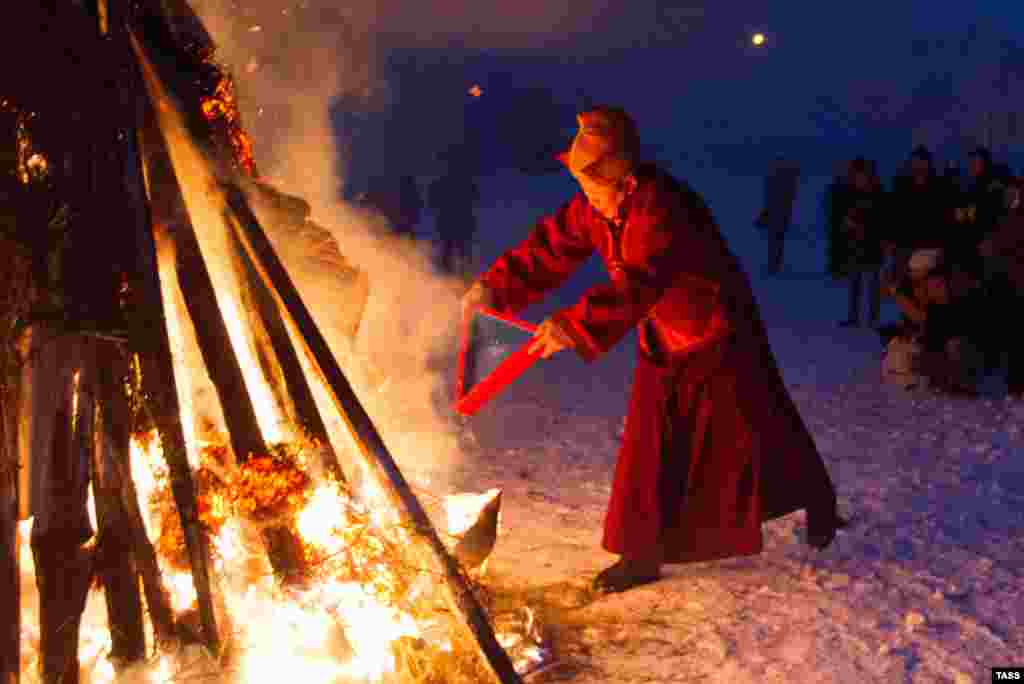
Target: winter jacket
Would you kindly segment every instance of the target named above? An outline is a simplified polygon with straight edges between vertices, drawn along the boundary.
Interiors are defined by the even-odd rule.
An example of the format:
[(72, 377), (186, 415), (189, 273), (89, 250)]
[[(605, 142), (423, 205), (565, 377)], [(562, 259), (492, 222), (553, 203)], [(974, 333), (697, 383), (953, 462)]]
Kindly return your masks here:
[(1005, 181), (990, 172), (973, 181), (969, 187), (960, 195), (955, 212), (955, 224), (952, 228), (948, 245), (952, 258), (957, 261), (972, 260), (976, 258), (978, 246), (998, 225), (1004, 210)]
[(919, 338), (923, 348), (929, 351), (941, 351), (950, 340), (957, 338), (967, 339), (980, 347), (986, 346), (992, 338), (992, 327), (991, 316), (980, 293), (958, 297), (947, 304), (932, 304), (927, 307), (927, 315)]
[(933, 174), (923, 187), (916, 186), (910, 176), (899, 176), (894, 179), (892, 190), (888, 197), (888, 233), (884, 238), (898, 247), (912, 250), (944, 247), (948, 239), (953, 210), (956, 200), (950, 193), (948, 184)]
[(1024, 211), (1019, 209), (1001, 218), (997, 228), (988, 237), (992, 255), (991, 259), (995, 262), (996, 270), (1005, 275), (1013, 286), (1018, 296), (1024, 297)]
[(798, 168), (791, 164), (782, 163), (777, 165), (765, 179), (764, 208), (762, 212), (762, 220), (767, 228), (777, 230), (785, 230), (791, 222), (800, 175)]
[(879, 190), (867, 192), (857, 190), (844, 182), (830, 186), (828, 206), (829, 244), (829, 272), (836, 277), (844, 277), (851, 273), (879, 267), (882, 262), (881, 239), (884, 234), (885, 208), (885, 194)]

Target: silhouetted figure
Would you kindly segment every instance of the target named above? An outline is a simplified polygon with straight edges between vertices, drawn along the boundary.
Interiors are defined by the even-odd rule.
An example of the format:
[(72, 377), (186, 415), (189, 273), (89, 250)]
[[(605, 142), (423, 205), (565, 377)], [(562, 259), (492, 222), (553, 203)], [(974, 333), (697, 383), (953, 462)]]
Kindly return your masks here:
[(968, 167), (969, 179), (966, 187), (961, 194), (955, 210), (955, 225), (951, 234), (948, 249), (950, 262), (977, 275), (982, 275), (983, 265), (978, 247), (996, 227), (1004, 212), (1004, 198), (1007, 180), (993, 163), (989, 150), (979, 146), (970, 154)]
[(886, 278), (891, 284), (901, 281), (906, 274), (907, 264), (914, 250), (944, 248), (948, 239), (956, 193), (950, 193), (948, 181), (936, 174), (931, 154), (927, 148), (919, 145), (911, 154), (905, 172), (894, 178), (888, 204), (887, 220), (888, 227), (882, 239), (891, 252), (892, 262)]
[(407, 175), (397, 179), (380, 176), (372, 177), (367, 184), (367, 190), (356, 198), (356, 203), (365, 209), (379, 213), (385, 218), (390, 228), (396, 235), (415, 238), (415, 229), (419, 221), (422, 208), (422, 200), (415, 179)]
[(444, 272), (455, 275), (467, 272), (472, 251), (473, 240), (476, 230), (475, 205), (479, 199), (479, 190), (474, 178), (464, 165), (450, 161), (446, 173), (432, 182), (428, 191), (428, 203), (435, 218), (440, 248), (440, 266)]
[[(1017, 178), (1010, 181), (1005, 200), (1006, 213), (997, 227), (981, 245), (980, 251), (986, 262), (987, 288), (990, 295), (990, 305), (995, 312), (1014, 312), (1024, 310), (1024, 204), (1021, 199), (1024, 192), (1024, 179)], [(993, 337), (995, 349), (1007, 355), (1007, 388), (1009, 393), (1018, 397), (1024, 396), (1024, 335), (1021, 331), (1021, 326), (1000, 326), (999, 334)]]
[(870, 299), (870, 319), (873, 325), (878, 324), (880, 309), (880, 273), (882, 258), (880, 235), (884, 209), (881, 183), (873, 171), (873, 165), (866, 159), (859, 157), (850, 162), (846, 178), (831, 190), (829, 225), (830, 249), (830, 266), (835, 276), (848, 278), (850, 282), (848, 317), (840, 324), (845, 327), (858, 325), (860, 321), (861, 298), (866, 276), (868, 295)]
[(790, 227), (800, 174), (799, 166), (794, 162), (787, 160), (780, 156), (776, 158), (765, 182), (765, 192), (764, 207), (758, 219), (758, 225), (766, 231), (769, 242), (769, 255), (766, 269), (768, 273), (775, 275), (781, 271), (783, 260), (785, 234)]

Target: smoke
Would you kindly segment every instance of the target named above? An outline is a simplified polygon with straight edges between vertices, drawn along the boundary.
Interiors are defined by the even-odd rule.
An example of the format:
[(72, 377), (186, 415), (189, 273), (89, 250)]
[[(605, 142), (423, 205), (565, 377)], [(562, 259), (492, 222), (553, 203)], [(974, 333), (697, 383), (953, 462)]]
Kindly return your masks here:
[[(437, 477), (460, 459), (458, 428), (448, 410), (460, 282), (435, 274), (429, 246), (392, 236), (382, 216), (370, 214), (340, 200), (346, 177), (347, 141), (330, 120), (332, 108), (341, 97), (353, 98), (385, 117), (390, 87), (378, 78), (378, 50), (372, 29), (382, 7), (363, 8), (362, 14), (321, 2), (289, 3), (271, 0), (238, 6), (229, 0), (194, 0), (193, 5), (218, 47), (217, 56), (235, 76), (243, 122), (253, 138), (256, 160), (261, 175), (278, 189), (305, 199), (312, 207), (311, 221), (331, 232), (346, 260), (369, 275), (370, 294), (357, 339), (351, 345), (340, 328), (346, 301), (338, 301), (342, 289), (337, 271), (317, 258), (323, 247), (312, 237), (317, 233), (278, 223), (256, 201), (253, 205), (307, 304), (397, 461), (406, 470), (430, 471)], [(400, 156), (392, 160), (395, 175), (403, 172)], [(336, 433), (342, 426), (328, 424), (329, 432)]]

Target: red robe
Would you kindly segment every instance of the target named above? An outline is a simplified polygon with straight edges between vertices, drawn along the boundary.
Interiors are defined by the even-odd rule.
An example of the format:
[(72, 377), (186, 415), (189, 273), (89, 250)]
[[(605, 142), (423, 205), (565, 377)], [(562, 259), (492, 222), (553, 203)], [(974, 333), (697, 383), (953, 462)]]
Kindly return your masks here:
[(822, 459), (781, 378), (746, 274), (727, 246), (707, 206), (694, 190), (649, 165), (637, 171), (638, 187), (621, 208), (621, 229), (599, 215), (580, 192), (556, 213), (541, 220), (523, 243), (503, 255), (482, 278), (494, 295), (495, 309), (516, 314), (562, 282), (597, 249), (613, 277), (589, 289), (575, 305), (554, 315), (575, 341), (577, 352), (588, 362), (597, 358), (639, 325), (639, 354), (625, 430), (606, 518), (603, 547), (614, 553), (644, 558), (660, 546), (666, 562), (698, 561), (757, 553), (762, 549), (761, 522), (803, 508), (829, 516), (835, 510), (835, 492)]

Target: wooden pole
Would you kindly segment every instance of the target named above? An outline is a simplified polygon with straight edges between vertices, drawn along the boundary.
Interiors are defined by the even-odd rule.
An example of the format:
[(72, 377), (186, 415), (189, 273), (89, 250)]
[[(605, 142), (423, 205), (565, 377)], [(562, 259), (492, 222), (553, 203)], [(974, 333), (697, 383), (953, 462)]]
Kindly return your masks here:
[(237, 228), (240, 240), (268, 287), (279, 296), (281, 306), (299, 332), (311, 364), (321, 376), (356, 445), (360, 464), (385, 494), (389, 502), (410, 526), (417, 555), (437, 566), (441, 576), (442, 588), (448, 604), (478, 648), (478, 653), (495, 681), (501, 684), (519, 684), (521, 680), (508, 655), (497, 641), (487, 616), (471, 590), (461, 569), (445, 548), (425, 511), (399, 469), (372, 420), (355, 393), (262, 228), (255, 219), (242, 192), (235, 186), (226, 189), (230, 205), (240, 220), (231, 224)]
[[(199, 614), (205, 644), (214, 653), (219, 652), (219, 638), (210, 581), (209, 543), (198, 517), (195, 485), (188, 460), (174, 373), (164, 308), (161, 293), (153, 228), (150, 216), (138, 216), (136, 222), (137, 251), (140, 256), (140, 269), (137, 313), (133, 335), (133, 346), (140, 351), (140, 362), (147, 401), (161, 438), (170, 476), (172, 491), (182, 524), (198, 601)], [(152, 113), (145, 105), (144, 98), (139, 97), (139, 121), (152, 121)], [(136, 170), (132, 177), (142, 179), (142, 170), (138, 166), (140, 155), (136, 155)], [(138, 139), (141, 129), (133, 131), (135, 150), (141, 150)], [(138, 93), (144, 93), (140, 77), (135, 82)], [(142, 196), (141, 188), (135, 187), (133, 191)], [(148, 207), (143, 202), (138, 207)]]
[[(302, 428), (306, 434), (322, 444), (320, 467), (335, 476), (342, 476), (338, 462), (328, 440), (327, 429), (316, 405), (312, 392), (280, 311), (270, 291), (259, 277), (258, 272), (239, 242), (235, 231), (228, 231), (233, 250), (237, 255), (237, 268), (244, 277), (243, 299), (247, 300), (252, 328), (261, 332), (265, 340), (264, 354), (274, 357), (266, 361), (280, 378), (280, 390), (284, 392), (286, 403), (285, 407), (292, 422)], [(225, 216), (224, 221), (230, 221), (231, 217)]]
[(238, 462), (246, 460), (251, 454), (266, 452), (255, 410), (246, 387), (240, 364), (233, 348), (226, 324), (215, 297), (212, 281), (182, 199), (172, 166), (157, 131), (148, 127), (142, 132), (141, 149), (150, 188), (150, 205), (154, 229), (161, 236), (160, 244), (172, 247), (176, 274), (190, 318), (194, 323), (199, 349), (223, 411), (232, 449)]
[(127, 397), (121, 383), (128, 370), (127, 360), (113, 342), (94, 339), (89, 341), (93, 349), (92, 380), (95, 393), (92, 481), (98, 530), (98, 576), (103, 586), (112, 643), (110, 660), (119, 666), (144, 660), (146, 653), (143, 609), (137, 565), (134, 561), (134, 535), (122, 494), (121, 473), (118, 462), (128, 462), (130, 446), (130, 414)]
[[(18, 522), (20, 516), (19, 485), (19, 454), (18, 431), (23, 369), (13, 340), (6, 337), (17, 319), (27, 305), (31, 288), (30, 261), (26, 252), (21, 246), (0, 235), (0, 259), (4, 265), (0, 272), (0, 329), (3, 343), (0, 349), (0, 684), (18, 684), (20, 673), (20, 653), (21, 611)], [(15, 219), (19, 218), (15, 210), (10, 205), (3, 210)]]
[[(13, 378), (8, 376), (0, 379), (0, 684), (18, 684), (20, 671), (20, 635), (21, 627), (20, 604), (20, 571), (17, 527), (18, 515), (18, 463), (15, 437), (16, 415), (15, 393)], [(0, 367), (0, 373), (6, 374), (9, 369)], [(0, 354), (6, 354), (8, 350), (1, 350)]]
[[(130, 538), (136, 568), (140, 577), (148, 615), (153, 628), (156, 645), (161, 646), (171, 643), (177, 636), (174, 614), (169, 594), (163, 580), (155, 550), (146, 530), (139, 498), (131, 472), (129, 443), (128, 450), (114, 450), (111, 454), (123, 506), (125, 530)], [(133, 115), (132, 125), (119, 148), (121, 152), (119, 176), (123, 181), (124, 194), (128, 208), (125, 212), (125, 222), (136, 228), (134, 245), (138, 254), (147, 245), (140, 237), (149, 230), (149, 214), (143, 180), (141, 176), (140, 151), (135, 130), (142, 118), (137, 77), (128, 47), (122, 43), (120, 75), (125, 111)], [(126, 2), (108, 3), (108, 31), (113, 30), (115, 40), (126, 41), (125, 23)], [(142, 263), (131, 275), (135, 285), (143, 276)], [(148, 322), (160, 323), (159, 316), (148, 320), (143, 316), (141, 328), (145, 331)], [(140, 261), (149, 262), (150, 268), (156, 268), (156, 263), (143, 257)], [(159, 302), (159, 290), (155, 293)]]

